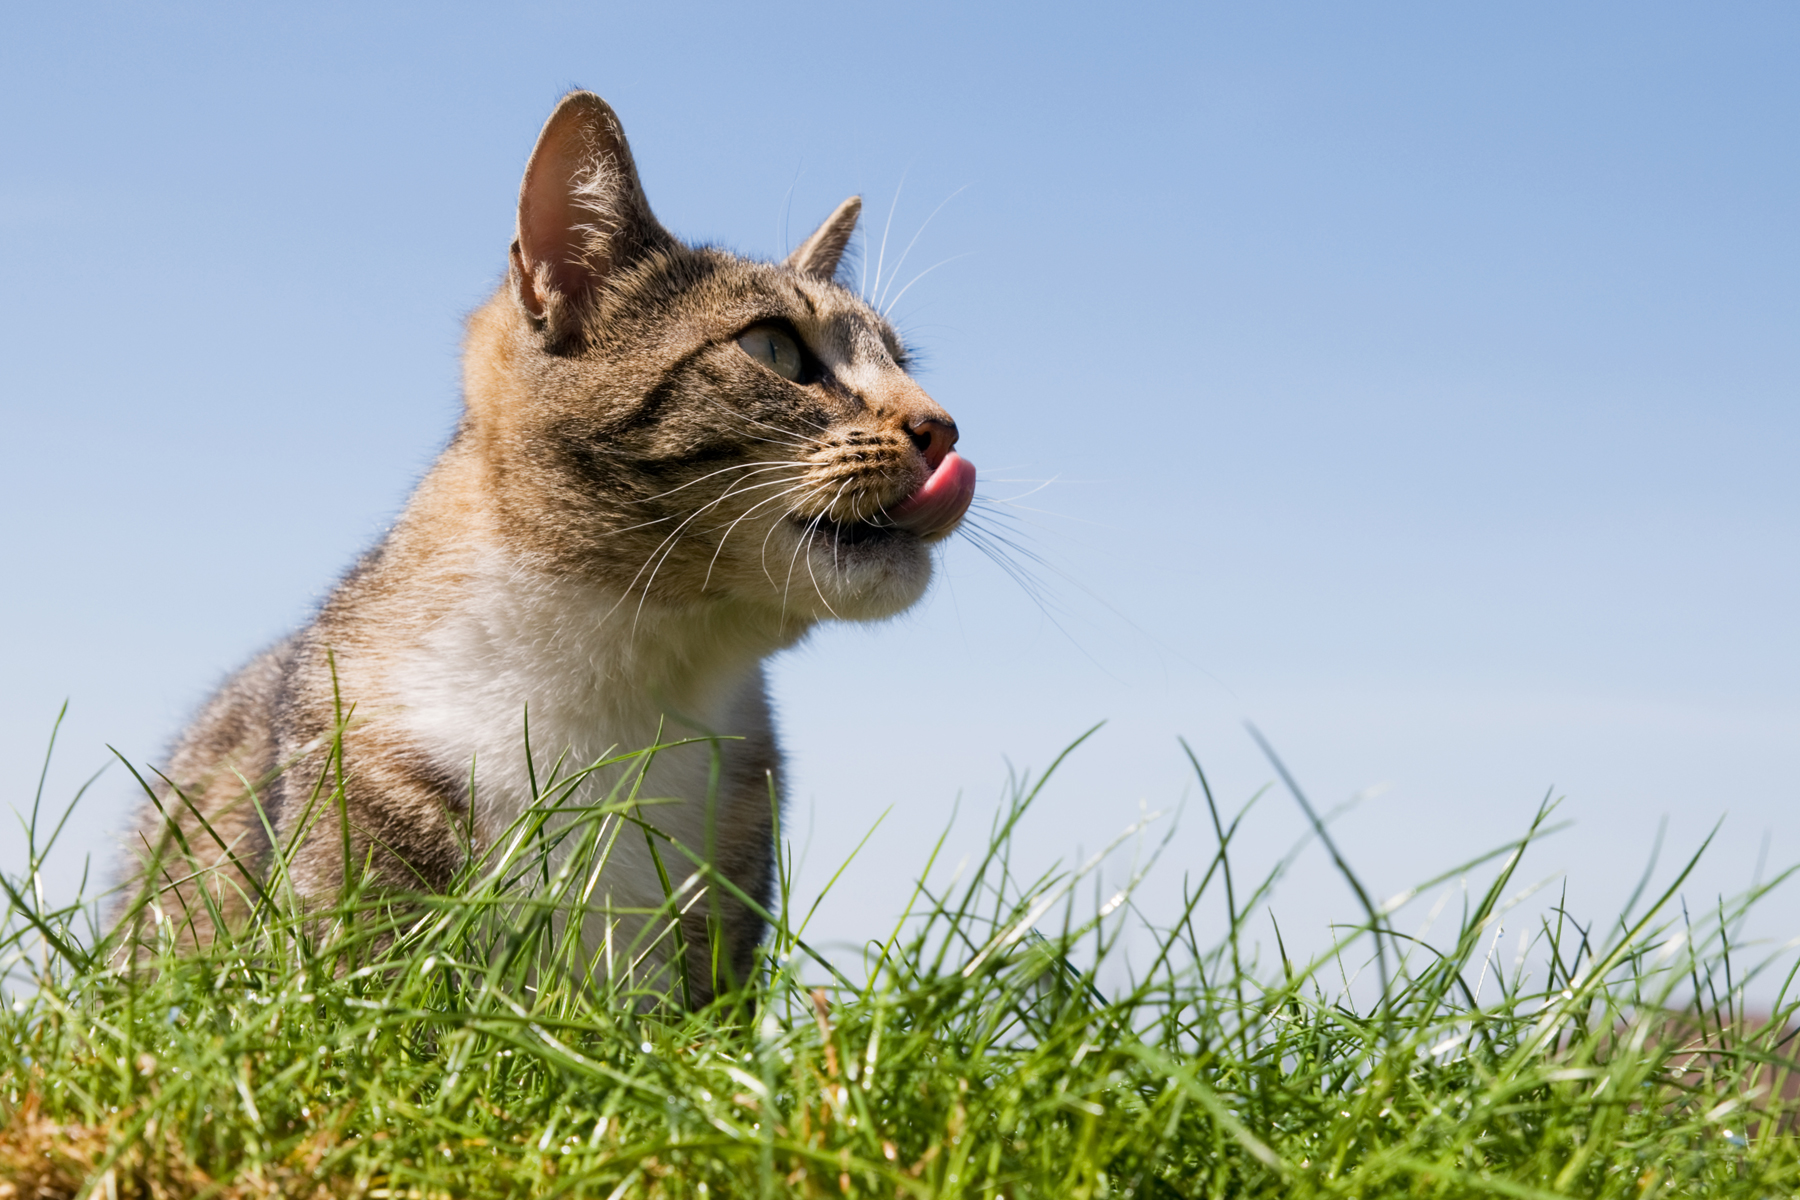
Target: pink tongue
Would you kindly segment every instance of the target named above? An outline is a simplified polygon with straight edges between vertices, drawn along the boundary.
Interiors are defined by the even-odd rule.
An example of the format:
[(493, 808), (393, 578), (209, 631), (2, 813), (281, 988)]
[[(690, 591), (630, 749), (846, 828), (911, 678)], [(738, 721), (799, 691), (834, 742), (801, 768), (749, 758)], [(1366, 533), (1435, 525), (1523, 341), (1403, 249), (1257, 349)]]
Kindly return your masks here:
[(919, 489), (888, 514), (895, 525), (928, 539), (942, 536), (950, 532), (960, 520), (972, 501), (976, 479), (976, 468), (968, 460), (953, 452), (947, 455)]

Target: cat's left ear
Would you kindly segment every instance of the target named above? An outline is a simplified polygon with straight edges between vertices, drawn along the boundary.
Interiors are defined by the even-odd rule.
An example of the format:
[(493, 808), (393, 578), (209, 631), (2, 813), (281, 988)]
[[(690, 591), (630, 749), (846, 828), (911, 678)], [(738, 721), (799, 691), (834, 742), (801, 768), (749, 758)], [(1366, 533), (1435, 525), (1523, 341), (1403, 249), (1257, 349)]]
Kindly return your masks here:
[(828, 282), (835, 276), (841, 259), (853, 233), (861, 211), (862, 201), (860, 196), (852, 196), (843, 202), (810, 237), (787, 258), (785, 265), (802, 274)]
[(577, 331), (591, 310), (593, 298), (608, 275), (633, 258), (674, 242), (651, 213), (619, 120), (609, 105), (594, 93), (576, 90), (565, 95), (546, 123), (527, 166), (520, 193), (516, 239), (510, 249), (512, 284), (518, 301), (528, 314), (543, 321), (551, 342), (562, 342)]

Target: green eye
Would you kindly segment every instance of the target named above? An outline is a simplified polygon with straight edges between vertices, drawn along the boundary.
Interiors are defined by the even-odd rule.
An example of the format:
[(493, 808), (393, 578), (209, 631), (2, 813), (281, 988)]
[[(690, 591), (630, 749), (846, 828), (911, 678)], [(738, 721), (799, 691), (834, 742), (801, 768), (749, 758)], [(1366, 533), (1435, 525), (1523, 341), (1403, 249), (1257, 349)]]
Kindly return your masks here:
[(770, 326), (756, 326), (740, 335), (737, 342), (744, 351), (784, 379), (798, 381), (802, 373), (802, 360), (799, 348), (794, 339), (778, 329)]

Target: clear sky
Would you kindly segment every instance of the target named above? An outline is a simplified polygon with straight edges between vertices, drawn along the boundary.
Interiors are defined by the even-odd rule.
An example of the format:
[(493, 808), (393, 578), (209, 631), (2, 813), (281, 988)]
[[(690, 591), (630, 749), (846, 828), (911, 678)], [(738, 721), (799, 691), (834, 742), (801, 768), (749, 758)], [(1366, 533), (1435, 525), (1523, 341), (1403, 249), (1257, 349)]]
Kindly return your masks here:
[[(949, 862), (977, 844), (1011, 765), (1034, 769), (1102, 719), (1022, 837), (1023, 868), (1090, 851), (1150, 809), (1194, 799), (1177, 735), (1186, 736), (1233, 807), (1273, 778), (1241, 726), (1254, 720), (1323, 807), (1381, 784), (1337, 825), (1345, 851), (1384, 896), (1516, 834), (1551, 788), (1574, 823), (1526, 864), (1531, 880), (1567, 871), (1571, 907), (1604, 918), (1636, 881), (1664, 815), (1673, 852), (1728, 818), (1690, 893), (1696, 905), (1749, 884), (1765, 844), (1770, 866), (1800, 861), (1800, 345), (1800, 8), (1787, 4), (826, 5), (24, 5), (7, 12), (0, 49), (0, 402), (3, 406), (0, 795), (27, 805), (54, 713), (72, 705), (48, 794), (60, 801), (116, 747), (148, 762), (228, 669), (294, 625), (390, 519), (453, 425), (460, 321), (502, 277), (519, 174), (541, 120), (568, 86), (600, 91), (623, 117), (656, 212), (678, 235), (776, 257), (852, 191), (868, 198), (870, 288), (877, 259), (930, 391), (956, 415), (989, 499), (1010, 500), (1019, 541), (1047, 563), (1033, 596), (966, 544), (952, 544), (928, 602), (893, 624), (822, 632), (772, 672), (790, 759), (804, 901), (884, 810), (893, 809), (818, 927), (835, 942), (879, 935), (961, 796)], [(1303, 855), (1275, 905), (1290, 943), (1317, 944), (1350, 901), (1316, 849)], [(1144, 900), (1167, 916), (1184, 869), (1211, 854), (1210, 832), (1190, 807)], [(105, 853), (131, 792), (115, 767), (76, 822), (70, 848)], [(1292, 803), (1270, 794), (1246, 824), (1245, 857), (1270, 862), (1302, 831)], [(1775, 907), (1756, 929), (1786, 939), (1800, 920)]]

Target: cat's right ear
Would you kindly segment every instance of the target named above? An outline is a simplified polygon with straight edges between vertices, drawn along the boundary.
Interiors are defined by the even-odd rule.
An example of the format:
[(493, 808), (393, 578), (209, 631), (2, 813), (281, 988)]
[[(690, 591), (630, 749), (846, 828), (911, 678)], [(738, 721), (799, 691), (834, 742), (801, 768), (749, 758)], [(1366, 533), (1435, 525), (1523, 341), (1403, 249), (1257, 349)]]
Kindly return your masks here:
[(520, 192), (516, 238), (511, 247), (511, 284), (519, 304), (532, 317), (542, 321), (552, 343), (561, 342), (578, 331), (607, 275), (638, 255), (673, 241), (651, 213), (618, 117), (604, 100), (590, 92), (574, 91), (564, 97), (546, 123), (527, 166)]
[(852, 196), (843, 202), (787, 259), (785, 265), (802, 274), (825, 281), (833, 279), (856, 226), (862, 206), (861, 196)]

